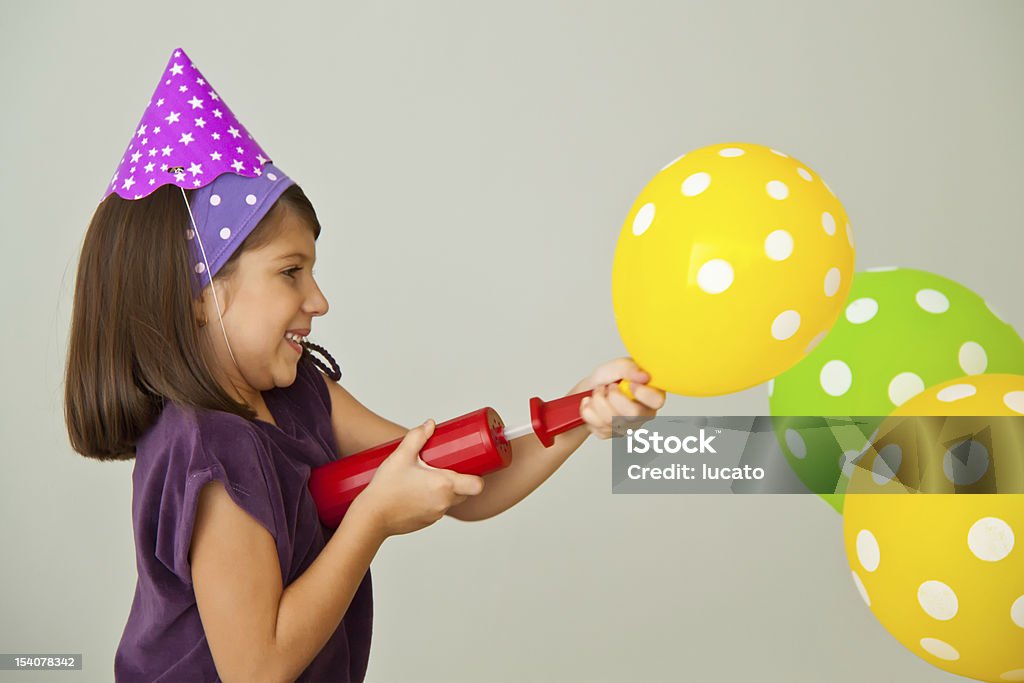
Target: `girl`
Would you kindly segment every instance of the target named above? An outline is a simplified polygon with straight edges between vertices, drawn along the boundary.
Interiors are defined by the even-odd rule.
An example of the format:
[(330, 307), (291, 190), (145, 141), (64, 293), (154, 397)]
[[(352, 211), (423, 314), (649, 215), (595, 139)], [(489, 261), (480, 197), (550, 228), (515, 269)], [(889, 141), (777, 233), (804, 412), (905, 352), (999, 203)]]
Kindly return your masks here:
[[(84, 238), (77, 274), (66, 375), (65, 413), (72, 448), (85, 456), (102, 460), (134, 459), (132, 512), (138, 576), (134, 600), (113, 664), (116, 681), (362, 681), (367, 670), (372, 626), (371, 561), (386, 538), (423, 529), (446, 515), (465, 521), (486, 519), (512, 506), (540, 485), (590, 434), (609, 438), (612, 415), (653, 416), (665, 397), (643, 383), (650, 378), (626, 357), (602, 365), (569, 392), (594, 390), (580, 410), (586, 425), (561, 435), (546, 450), (533, 435), (514, 439), (512, 465), (483, 479), (426, 466), (418, 453), (433, 431), (433, 420), (410, 430), (374, 414), (336, 382), (342, 375), (330, 353), (306, 340), (314, 321), (330, 308), (312, 273), (320, 224), (304, 191), (269, 160), (180, 48), (174, 54)], [(381, 466), (334, 532), (321, 525), (307, 485), (310, 469), (400, 436), (401, 444)], [(634, 400), (604, 386), (621, 378), (634, 382)], [(314, 349), (328, 358), (330, 368), (312, 355)]]

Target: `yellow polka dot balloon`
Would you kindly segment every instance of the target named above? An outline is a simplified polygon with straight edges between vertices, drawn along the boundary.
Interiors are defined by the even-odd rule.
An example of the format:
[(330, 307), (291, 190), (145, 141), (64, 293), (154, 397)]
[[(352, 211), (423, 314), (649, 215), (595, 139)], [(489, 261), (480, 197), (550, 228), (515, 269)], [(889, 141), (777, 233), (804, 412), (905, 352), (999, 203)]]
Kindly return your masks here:
[[(855, 587), (883, 626), (909, 650), (942, 670), (979, 680), (995, 682), (1024, 681), (1024, 493), (1024, 383), (1024, 375), (970, 375), (933, 386), (900, 406), (880, 427), (879, 436), (858, 463), (847, 492), (844, 513), (844, 543)], [(969, 424), (970, 440), (956, 426)], [(972, 493), (978, 490), (1016, 492), (1012, 493)]]
[(622, 341), (636, 363), (651, 375), (649, 385), (681, 395), (708, 396), (736, 392), (767, 381), (796, 364), (820, 341), (838, 318), (851, 286), (855, 259), (853, 239), (845, 209), (818, 174), (798, 160), (771, 148), (749, 143), (715, 144), (687, 153), (662, 169), (641, 192), (628, 214), (618, 239), (612, 273), (613, 307)]

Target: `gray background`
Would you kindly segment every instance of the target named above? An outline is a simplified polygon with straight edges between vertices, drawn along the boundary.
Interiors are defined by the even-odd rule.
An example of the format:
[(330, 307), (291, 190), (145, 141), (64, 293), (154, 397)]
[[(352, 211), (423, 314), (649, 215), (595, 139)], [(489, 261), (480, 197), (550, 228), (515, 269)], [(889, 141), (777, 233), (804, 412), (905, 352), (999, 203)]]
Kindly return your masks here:
[[(62, 419), (62, 378), (76, 263), (85, 228), (173, 48), (183, 47), (272, 158), (305, 188), (323, 220), (316, 274), (332, 306), (312, 335), (339, 359), (347, 388), (371, 408), (404, 425), (492, 405), (510, 426), (526, 420), (529, 396), (559, 396), (603, 361), (625, 354), (614, 324), (609, 283), (615, 240), (632, 201), (655, 172), (684, 151), (716, 142), (752, 141), (784, 150), (824, 176), (846, 206), (858, 241), (857, 268), (892, 265), (922, 268), (959, 281), (988, 299), (1017, 330), (1024, 330), (1020, 261), (1024, 248), (1020, 209), (1024, 148), (1024, 3), (1007, 1), (915, 2), (648, 2), (80, 3), (3, 1), (0, 11), (0, 70), (4, 268), (0, 272), (7, 332), (3, 343), (0, 652), (84, 652), (83, 672), (1, 675), (4, 680), (111, 680), (113, 656), (131, 603), (136, 575), (130, 511), (132, 463), (97, 463), (71, 451)], [(490, 521), (470, 525), (447, 519), (421, 532), (388, 540), (374, 562), (376, 620), (369, 681), (958, 681), (918, 659), (884, 631), (856, 594), (842, 549), (840, 517), (815, 496), (612, 496), (610, 490), (611, 442), (591, 437), (559, 472), (519, 506)], [(708, 399), (671, 397), (661, 414), (752, 415), (767, 413), (767, 389)]]

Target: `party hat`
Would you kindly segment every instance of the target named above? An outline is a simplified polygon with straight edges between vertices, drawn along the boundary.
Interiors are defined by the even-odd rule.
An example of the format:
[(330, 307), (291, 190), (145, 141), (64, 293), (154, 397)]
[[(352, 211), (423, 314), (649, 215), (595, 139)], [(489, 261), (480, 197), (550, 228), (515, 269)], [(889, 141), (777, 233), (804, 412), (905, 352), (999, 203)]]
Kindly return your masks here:
[(173, 184), (184, 189), (195, 189), (207, 185), (227, 171), (250, 179), (262, 175), (262, 168), (270, 159), (183, 50), (179, 47), (173, 53), (102, 199), (115, 192), (124, 199), (140, 199), (164, 184)]
[(188, 209), (195, 229), (186, 231), (188, 239), (193, 241), (193, 293), (198, 295), (293, 181), (275, 166), (184, 51), (179, 48), (174, 50), (103, 199), (114, 193), (125, 199), (141, 199), (167, 183), (195, 191)]

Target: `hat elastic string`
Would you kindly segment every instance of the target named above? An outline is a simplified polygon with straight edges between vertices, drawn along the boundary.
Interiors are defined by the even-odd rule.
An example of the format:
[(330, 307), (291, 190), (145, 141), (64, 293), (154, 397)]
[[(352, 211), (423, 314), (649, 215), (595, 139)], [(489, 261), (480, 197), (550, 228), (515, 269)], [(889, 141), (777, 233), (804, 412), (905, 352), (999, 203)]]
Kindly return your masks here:
[(214, 287), (212, 274), (198, 227), (197, 227), (189, 204), (183, 188), (179, 187), (186, 205), (193, 228), (194, 234), (198, 240), (206, 270), (209, 275), (210, 287), (213, 293), (216, 308), (217, 308), (220, 324), (229, 353), (237, 369), (241, 371), (233, 354), (223, 321), (215, 287)]

